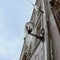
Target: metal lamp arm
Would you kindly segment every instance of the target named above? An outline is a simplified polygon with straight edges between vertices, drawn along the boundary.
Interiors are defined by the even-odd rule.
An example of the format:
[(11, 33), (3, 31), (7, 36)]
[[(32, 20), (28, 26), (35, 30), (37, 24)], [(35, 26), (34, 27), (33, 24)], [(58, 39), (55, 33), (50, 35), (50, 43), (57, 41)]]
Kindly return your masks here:
[(39, 39), (44, 42), (44, 35), (42, 33), (40, 36), (35, 34), (29, 34)]
[(39, 36), (35, 34), (29, 34), (33, 36), (34, 36), (39, 39), (43, 38), (41, 37), (43, 36)]

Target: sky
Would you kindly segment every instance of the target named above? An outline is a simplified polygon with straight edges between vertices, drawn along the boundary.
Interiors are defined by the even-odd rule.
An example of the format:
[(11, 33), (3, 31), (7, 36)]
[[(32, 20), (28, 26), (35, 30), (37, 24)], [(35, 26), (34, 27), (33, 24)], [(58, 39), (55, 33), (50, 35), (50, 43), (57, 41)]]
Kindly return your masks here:
[[(0, 60), (19, 60), (19, 59), (21, 52), (24, 40), (24, 26), (26, 22), (30, 20), (32, 14), (33, 8), (33, 6), (26, 0), (0, 0)], [(35, 0), (29, 0), (32, 1), (34, 4), (35, 2)]]

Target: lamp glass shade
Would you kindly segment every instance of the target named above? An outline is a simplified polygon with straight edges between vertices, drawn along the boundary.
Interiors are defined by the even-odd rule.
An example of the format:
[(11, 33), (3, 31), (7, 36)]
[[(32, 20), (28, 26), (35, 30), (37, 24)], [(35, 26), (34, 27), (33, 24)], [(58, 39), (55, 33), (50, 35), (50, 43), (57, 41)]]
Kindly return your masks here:
[(28, 22), (25, 24), (25, 28), (28, 33), (31, 33), (35, 26), (36, 25), (32, 22)]

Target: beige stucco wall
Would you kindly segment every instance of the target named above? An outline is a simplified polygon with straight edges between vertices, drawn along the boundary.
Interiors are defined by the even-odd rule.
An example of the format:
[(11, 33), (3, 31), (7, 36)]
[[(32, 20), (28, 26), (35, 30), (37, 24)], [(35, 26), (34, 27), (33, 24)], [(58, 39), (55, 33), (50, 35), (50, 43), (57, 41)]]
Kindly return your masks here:
[(30, 60), (45, 60), (44, 53), (44, 46), (43, 42), (40, 42), (39, 46), (38, 47), (35, 51)]
[[(44, 25), (45, 24), (46, 20), (49, 20), (49, 23), (50, 23), (50, 31), (51, 31), (51, 36), (52, 36), (52, 43), (53, 43), (53, 56), (54, 56), (54, 60), (60, 60), (60, 36), (58, 30), (52, 11), (51, 11), (50, 4), (48, 3), (48, 12), (45, 11), (45, 8), (46, 6), (44, 4), (42, 4), (42, 9), (44, 11), (44, 14), (42, 15), (44, 17), (42, 19), (43, 20), (43, 25), (46, 31), (47, 26)], [(47, 35), (45, 36), (46, 39), (45, 39), (45, 42), (43, 43), (41, 42), (35, 51), (34, 51), (33, 55), (31, 56), (30, 60), (47, 60), (47, 58), (49, 58), (49, 55), (47, 54), (47, 52), (50, 52), (48, 51), (49, 49), (48, 49), (49, 47), (48, 47), (48, 42), (49, 41), (48, 38), (46, 36), (49, 36)], [(31, 53), (32, 53), (35, 47), (35, 44), (36, 44), (36, 38), (30, 35), (28, 35), (26, 36), (26, 45), (29, 47), (27, 48), (29, 50), (30, 44), (31, 44), (32, 47), (31, 47), (30, 51), (31, 50)], [(35, 11), (35, 9), (33, 10), (32, 16), (30, 21), (32, 21), (33, 23), (36, 24), (37, 20), (38, 19), (37, 12)], [(36, 5), (38, 5), (39, 6), (41, 2), (43, 2), (44, 0), (41, 0), (41, 2), (40, 2), (40, 0), (36, 0), (37, 2), (36, 2)], [(36, 28), (35, 29), (33, 29), (33, 32), (31, 33), (36, 34), (37, 32), (36, 32)], [(21, 58), (23, 58), (24, 50), (22, 52)], [(46, 18), (47, 14), (46, 13), (48, 13), (49, 14), (49, 18)], [(47, 1), (50, 2), (50, 0)], [(25, 47), (23, 49), (24, 49)], [(48, 12), (49, 12), (49, 13)], [(38, 21), (39, 22), (39, 21)], [(47, 46), (46, 45), (47, 45)], [(21, 60), (22, 60), (22, 59)]]
[[(53, 14), (49, 3), (48, 2), (48, 6), (49, 18), (50, 28), (52, 40), (53, 46), (53, 52), (54, 60), (60, 60), (60, 36), (56, 22)], [(50, 2), (50, 0), (47, 1)]]
[(54, 59), (56, 60), (60, 60), (60, 37), (56, 23), (54, 18), (51, 12), (50, 21), (50, 25), (51, 33), (53, 44), (54, 55)]

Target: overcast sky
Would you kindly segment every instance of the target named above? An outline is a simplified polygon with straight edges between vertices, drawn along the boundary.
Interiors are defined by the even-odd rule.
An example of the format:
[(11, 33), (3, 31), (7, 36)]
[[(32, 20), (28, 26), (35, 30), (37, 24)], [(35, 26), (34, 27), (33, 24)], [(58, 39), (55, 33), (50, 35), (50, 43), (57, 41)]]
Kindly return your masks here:
[[(33, 9), (33, 6), (26, 0), (0, 0), (0, 60), (19, 60), (19, 58), (21, 51), (24, 40), (24, 26), (26, 22), (30, 20)], [(35, 0), (34, 0), (29, 0), (32, 1), (34, 4)]]

